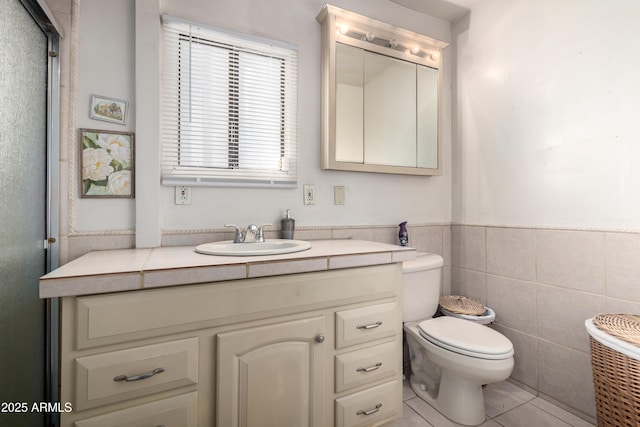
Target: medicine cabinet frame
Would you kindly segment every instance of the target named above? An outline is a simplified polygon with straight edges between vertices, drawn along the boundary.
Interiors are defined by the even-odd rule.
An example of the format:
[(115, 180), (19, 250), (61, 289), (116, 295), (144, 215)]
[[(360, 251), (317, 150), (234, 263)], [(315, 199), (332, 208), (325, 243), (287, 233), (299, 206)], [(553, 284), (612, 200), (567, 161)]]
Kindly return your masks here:
[[(316, 18), (322, 27), (322, 114), (321, 139), (322, 145), (321, 168), (325, 170), (335, 170), (414, 175), (442, 175), (442, 149), (441, 145), (442, 125), (442, 50), (447, 47), (448, 43), (330, 5), (326, 5)], [(337, 139), (337, 88), (338, 84), (337, 73), (337, 49), (338, 43), (364, 50), (365, 54), (369, 52), (437, 70), (436, 146), (437, 167), (419, 167), (416, 159), (416, 166), (404, 166), (374, 163), (367, 163), (364, 153), (362, 162), (338, 160), (336, 147)], [(363, 112), (363, 134), (365, 126)], [(416, 122), (416, 135), (419, 130)], [(363, 110), (365, 104), (363, 95)]]

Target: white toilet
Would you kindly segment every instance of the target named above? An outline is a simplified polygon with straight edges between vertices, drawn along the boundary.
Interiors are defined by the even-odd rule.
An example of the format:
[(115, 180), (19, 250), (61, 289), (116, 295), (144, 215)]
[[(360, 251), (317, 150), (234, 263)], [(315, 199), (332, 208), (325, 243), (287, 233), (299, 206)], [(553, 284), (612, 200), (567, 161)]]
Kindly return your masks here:
[(478, 425), (486, 422), (483, 391), (482, 386), (507, 379), (511, 374), (514, 364), (512, 343), (500, 333), (486, 326), (456, 317), (445, 316), (432, 318), (438, 308), (443, 258), (435, 254), (418, 254), (416, 260), (403, 263), (403, 318), (411, 364), (410, 384), (415, 393), (452, 421), (465, 425)]

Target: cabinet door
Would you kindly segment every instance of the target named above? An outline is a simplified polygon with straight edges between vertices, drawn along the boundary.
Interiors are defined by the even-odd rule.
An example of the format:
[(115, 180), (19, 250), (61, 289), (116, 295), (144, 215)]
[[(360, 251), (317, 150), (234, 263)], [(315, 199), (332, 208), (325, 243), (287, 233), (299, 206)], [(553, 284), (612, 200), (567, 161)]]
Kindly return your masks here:
[(309, 427), (323, 425), (323, 380), (326, 366), (323, 347), (330, 344), (324, 339), (325, 329), (325, 317), (317, 317), (220, 334), (217, 337), (218, 349), (217, 372), (218, 383), (217, 396), (217, 425), (232, 427), (280, 427), (284, 426)]

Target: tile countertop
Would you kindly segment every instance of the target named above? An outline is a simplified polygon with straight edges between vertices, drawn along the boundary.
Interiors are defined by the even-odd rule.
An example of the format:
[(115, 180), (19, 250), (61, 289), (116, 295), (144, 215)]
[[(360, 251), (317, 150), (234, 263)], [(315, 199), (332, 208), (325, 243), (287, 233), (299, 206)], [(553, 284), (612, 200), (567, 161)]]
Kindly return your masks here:
[(40, 298), (48, 298), (106, 293), (190, 284), (261, 277), (394, 263), (415, 259), (415, 249), (380, 243), (356, 240), (311, 240), (311, 249), (289, 254), (262, 256), (215, 256), (196, 253), (194, 246), (94, 251), (68, 263), (42, 277), (39, 284)]

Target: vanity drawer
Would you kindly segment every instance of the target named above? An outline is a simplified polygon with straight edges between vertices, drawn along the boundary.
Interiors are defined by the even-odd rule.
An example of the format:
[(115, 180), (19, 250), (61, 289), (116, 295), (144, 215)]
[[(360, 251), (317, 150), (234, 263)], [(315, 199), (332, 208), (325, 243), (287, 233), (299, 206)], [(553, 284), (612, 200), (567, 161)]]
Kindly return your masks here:
[(399, 372), (400, 366), (399, 361), (402, 359), (400, 343), (394, 341), (335, 356), (336, 393), (354, 387), (390, 376)]
[(396, 380), (391, 382), (340, 398), (335, 400), (336, 422), (336, 427), (358, 427), (371, 425), (374, 422), (392, 418), (396, 418), (401, 415), (402, 393), (400, 381)]
[(370, 306), (350, 310), (342, 311), (336, 313), (336, 348), (340, 348), (373, 340), (393, 336), (401, 329), (401, 321), (397, 303), (389, 303)]
[(151, 426), (178, 427), (197, 427), (197, 392), (194, 392), (186, 394), (156, 401), (138, 406), (75, 422), (75, 427), (128, 427)]
[(331, 307), (347, 303), (356, 303), (396, 297), (401, 277), (401, 266), (394, 264), (377, 266), (231, 281), (208, 284), (182, 286), (81, 297), (67, 300), (65, 305), (75, 304), (76, 349), (83, 349), (118, 343), (131, 342), (141, 339), (270, 317), (281, 314), (284, 310), (291, 313)]
[(73, 409), (78, 411), (152, 394), (158, 392), (194, 384), (197, 382), (198, 366), (198, 338), (193, 338), (83, 357), (75, 359), (76, 380), (76, 401)]

